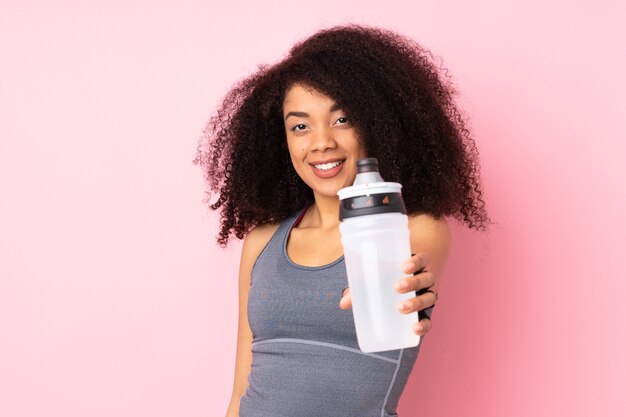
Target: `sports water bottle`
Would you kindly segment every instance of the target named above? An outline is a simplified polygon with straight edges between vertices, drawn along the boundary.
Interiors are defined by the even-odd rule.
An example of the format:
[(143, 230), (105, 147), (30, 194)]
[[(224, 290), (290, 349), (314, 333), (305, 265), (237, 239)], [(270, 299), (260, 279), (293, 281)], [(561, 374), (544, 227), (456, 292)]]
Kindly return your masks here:
[(365, 158), (357, 162), (357, 173), (354, 185), (339, 190), (341, 222), (339, 226), (352, 302), (352, 308), (359, 347), (364, 352), (377, 352), (417, 346), (421, 337), (412, 331), (413, 324), (418, 321), (418, 313), (403, 314), (397, 308), (397, 304), (401, 301), (415, 297), (415, 292), (400, 294), (394, 288), (395, 282), (406, 275), (402, 270), (402, 263), (411, 256), (408, 221), (399, 183), (384, 182), (378, 171), (378, 161), (374, 158)]

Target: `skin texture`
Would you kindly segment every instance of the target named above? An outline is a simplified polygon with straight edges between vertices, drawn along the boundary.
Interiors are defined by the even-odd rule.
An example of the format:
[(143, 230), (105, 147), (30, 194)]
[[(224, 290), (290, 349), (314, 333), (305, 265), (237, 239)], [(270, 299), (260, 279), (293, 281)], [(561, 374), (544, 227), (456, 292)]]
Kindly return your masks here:
[[(296, 84), (286, 94), (284, 104), (285, 126), (286, 136), (291, 163), (298, 175), (313, 192), (316, 201), (320, 198), (337, 200), (336, 190), (352, 185), (356, 174), (356, 162), (366, 156), (365, 149), (358, 139), (354, 127), (344, 111), (340, 108), (334, 109), (335, 101), (327, 96), (302, 84)], [(345, 161), (339, 174), (332, 178), (319, 178), (315, 173), (311, 163), (338, 159)]]

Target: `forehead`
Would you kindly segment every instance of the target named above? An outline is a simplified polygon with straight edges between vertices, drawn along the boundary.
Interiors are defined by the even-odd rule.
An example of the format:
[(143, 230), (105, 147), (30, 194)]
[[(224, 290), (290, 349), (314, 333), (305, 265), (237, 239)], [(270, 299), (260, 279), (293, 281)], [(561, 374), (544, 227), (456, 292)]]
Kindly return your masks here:
[(284, 98), (283, 105), (284, 109), (302, 106), (307, 106), (313, 108), (318, 107), (327, 108), (334, 107), (336, 101), (328, 96), (312, 87), (301, 84), (295, 84), (287, 90)]

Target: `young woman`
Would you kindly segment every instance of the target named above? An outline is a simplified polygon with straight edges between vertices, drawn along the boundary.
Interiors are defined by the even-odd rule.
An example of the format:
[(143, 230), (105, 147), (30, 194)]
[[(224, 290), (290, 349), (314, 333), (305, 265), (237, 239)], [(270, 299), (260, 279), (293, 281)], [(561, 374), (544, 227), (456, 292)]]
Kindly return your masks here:
[(339, 231), (339, 189), (353, 184), (356, 174), (356, 161), (368, 156), (377, 158), (383, 179), (403, 184), (402, 192), (409, 215), (412, 257), (403, 264), (404, 277), (399, 276), (395, 289), (401, 293), (413, 292), (416, 296), (398, 306), (398, 314), (421, 312), (413, 331), (424, 336), (432, 325), (428, 314), (435, 303), (451, 241), (446, 216), (451, 216), (473, 228), (485, 230), (489, 222), (482, 198), (477, 150), (453, 101), (453, 90), (435, 67), (429, 53), (414, 42), (388, 30), (351, 25), (323, 30), (293, 47), (287, 57), (275, 65), (264, 67), (232, 88), (208, 126), (194, 162), (202, 166), (210, 187), (209, 196), (218, 194), (210, 209), (222, 211), (218, 243), (226, 245), (231, 235), (244, 240), (239, 275), (239, 326), (234, 388), (227, 416), (249, 417), (393, 416), (423, 340), (418, 347), (370, 354), (358, 350)]

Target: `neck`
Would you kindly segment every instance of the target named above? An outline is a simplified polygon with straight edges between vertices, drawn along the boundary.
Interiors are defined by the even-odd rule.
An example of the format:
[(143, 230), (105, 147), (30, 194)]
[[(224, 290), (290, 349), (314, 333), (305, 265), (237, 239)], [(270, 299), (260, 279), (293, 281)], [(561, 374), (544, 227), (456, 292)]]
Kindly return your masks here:
[(338, 227), (339, 223), (339, 197), (330, 197), (320, 196), (316, 194), (315, 197), (315, 203), (309, 209), (307, 214), (310, 215), (309, 220), (311, 227), (318, 227), (324, 229), (332, 229)]

